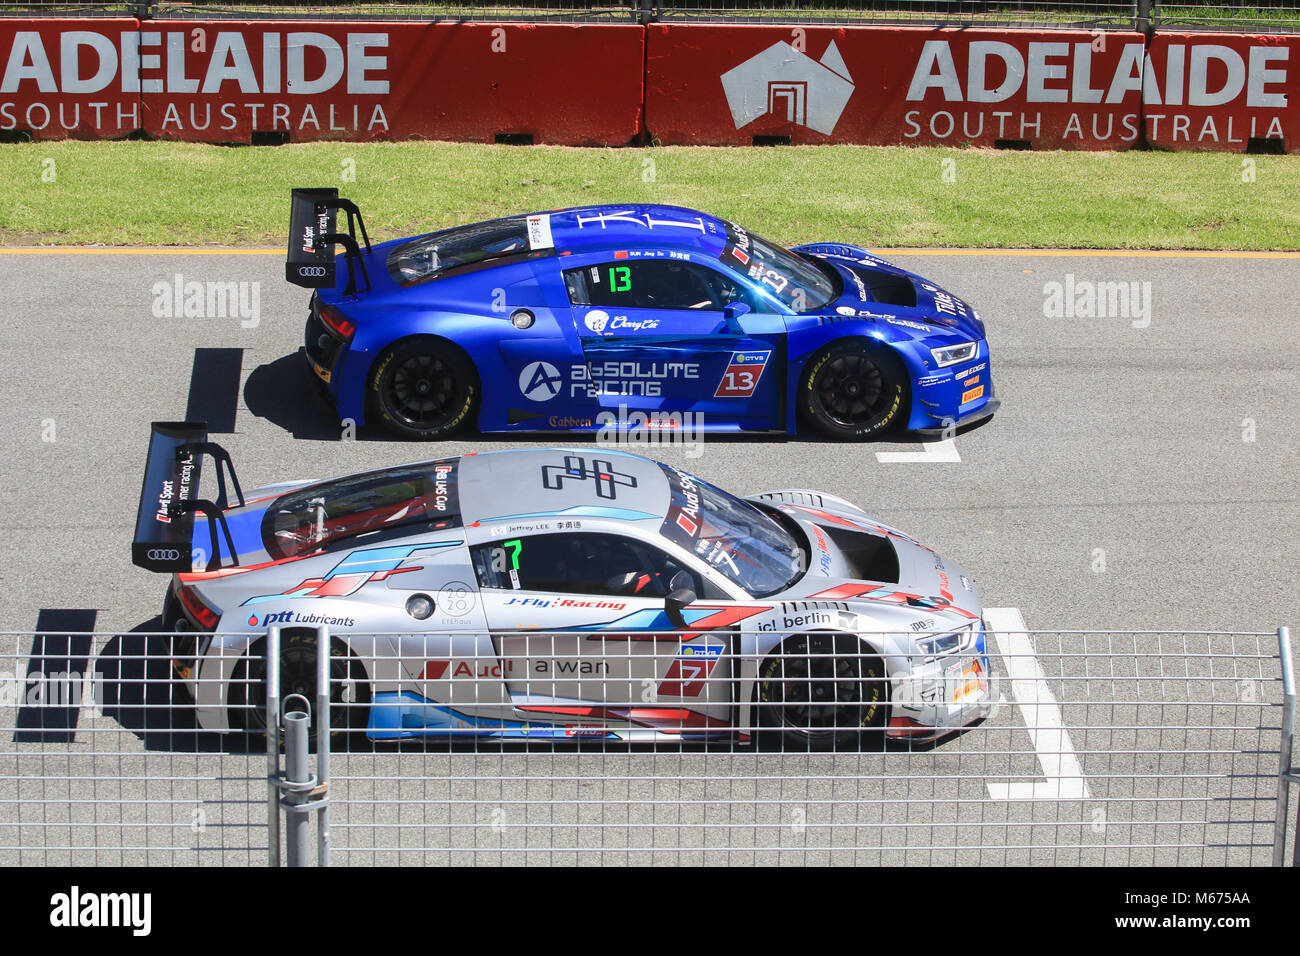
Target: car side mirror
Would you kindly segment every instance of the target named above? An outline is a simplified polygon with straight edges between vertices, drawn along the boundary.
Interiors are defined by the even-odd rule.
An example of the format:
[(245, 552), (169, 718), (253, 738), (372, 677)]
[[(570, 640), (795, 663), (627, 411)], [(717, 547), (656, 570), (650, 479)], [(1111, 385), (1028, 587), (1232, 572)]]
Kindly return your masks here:
[(727, 304), (723, 310), (723, 314), (724, 320), (728, 329), (734, 332), (738, 332), (742, 331), (739, 324), (739, 319), (752, 311), (751, 307), (746, 303), (742, 302), (733, 302)]
[(682, 615), (682, 610), (697, 600), (697, 594), (690, 588), (678, 588), (670, 592), (665, 598), (665, 613), (675, 629), (683, 630), (689, 626)]

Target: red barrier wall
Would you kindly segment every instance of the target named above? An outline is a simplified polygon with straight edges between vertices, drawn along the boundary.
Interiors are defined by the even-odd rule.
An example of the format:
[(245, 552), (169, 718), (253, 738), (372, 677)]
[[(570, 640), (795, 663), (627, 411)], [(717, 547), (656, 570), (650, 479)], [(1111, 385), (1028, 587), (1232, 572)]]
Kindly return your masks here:
[(138, 21), (130, 18), (83, 20), (0, 20), (0, 65), (5, 70), (0, 77), (0, 131), (30, 130), (36, 138), (74, 138), (91, 139), (124, 136), (140, 126), (137, 59)]
[(1174, 149), (1243, 151), (1252, 139), (1282, 139), (1293, 152), (1300, 143), (1300, 97), (1293, 77), (1300, 75), (1300, 36), (1189, 33), (1185, 34), (1157, 34), (1151, 46), (1144, 112), (1149, 142)]
[(1127, 148), (1138, 139), (1144, 38), (1134, 33), (1082, 34), (1076, 31), (1034, 31), (910, 28), (671, 25), (655, 24), (648, 29), (646, 122), (662, 143), (750, 144), (755, 136), (789, 136), (792, 143), (951, 144), (993, 145), (996, 140), (1030, 140), (1034, 148)]
[(1300, 37), (1158, 33), (1147, 52), (1141, 34), (1021, 30), (682, 24), (422, 24), (406, 22), (146, 21), (123, 19), (0, 20), (0, 131), (25, 130), (37, 138), (113, 138), (141, 129), (161, 138), (247, 143), (255, 132), (287, 134), (288, 141), (422, 138), (490, 142), (499, 134), (530, 136), (537, 143), (622, 146), (647, 130), (665, 144), (750, 144), (758, 137), (787, 137), (794, 143), (993, 145), (999, 140), (1026, 141), (1036, 149), (1123, 149), (1143, 140), (1177, 149), (1245, 150), (1252, 139), (1300, 140), (1300, 98), (1290, 95)]
[[(281, 21), (239, 22), (219, 21), (146, 21), (138, 28), (140, 127), (162, 138), (247, 143), (254, 131), (287, 132), (290, 141), (422, 138), (490, 142), (500, 133), (532, 135), (534, 142), (579, 145), (624, 145), (641, 131), (644, 29), (636, 25), (479, 24)], [(38, 28), (46, 49), (58, 49), (72, 31), (117, 39), (117, 21), (41, 21)], [(25, 25), (0, 22), (0, 57), (11, 53)], [(33, 79), (23, 79), (15, 89), (18, 97), (67, 99), (55, 91), (39, 91)], [(116, 136), (131, 131), (111, 124), (82, 128), (81, 135)], [(51, 128), (39, 130), (18, 121), (40, 137), (65, 134)], [(131, 85), (119, 68), (115, 86)]]

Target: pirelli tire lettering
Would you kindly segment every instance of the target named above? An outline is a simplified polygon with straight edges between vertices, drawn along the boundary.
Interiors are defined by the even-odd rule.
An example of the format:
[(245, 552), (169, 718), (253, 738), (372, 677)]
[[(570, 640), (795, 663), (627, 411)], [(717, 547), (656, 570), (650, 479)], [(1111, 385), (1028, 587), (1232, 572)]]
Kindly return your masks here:
[(405, 437), (426, 440), (450, 435), (465, 425), (476, 408), (480, 395), (479, 379), (472, 363), (457, 347), (441, 340), (430, 338), (415, 338), (398, 342), (385, 351), (372, 369), (367, 389), (372, 409), (388, 428)]
[(797, 410), (801, 417), (828, 437), (843, 439), (860, 439), (882, 433), (905, 422), (910, 408), (907, 380), (896, 358), (881, 349), (871, 347), (860, 340), (848, 340), (830, 344), (814, 355), (805, 368), (799, 388)]
[(762, 736), (784, 749), (826, 750), (875, 745), (887, 721), (888, 702), (887, 677), (882, 659), (854, 635), (827, 630), (789, 637), (760, 664), (755, 699), (758, 709), (755, 722), (764, 729)]

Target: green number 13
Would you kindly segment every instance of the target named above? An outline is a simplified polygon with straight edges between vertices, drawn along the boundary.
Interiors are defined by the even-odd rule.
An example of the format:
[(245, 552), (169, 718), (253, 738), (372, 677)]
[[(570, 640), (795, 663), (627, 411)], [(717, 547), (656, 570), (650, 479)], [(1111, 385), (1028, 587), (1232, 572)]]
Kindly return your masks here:
[(610, 288), (612, 292), (624, 292), (629, 291), (631, 286), (630, 277), (630, 270), (628, 266), (612, 267), (609, 268)]

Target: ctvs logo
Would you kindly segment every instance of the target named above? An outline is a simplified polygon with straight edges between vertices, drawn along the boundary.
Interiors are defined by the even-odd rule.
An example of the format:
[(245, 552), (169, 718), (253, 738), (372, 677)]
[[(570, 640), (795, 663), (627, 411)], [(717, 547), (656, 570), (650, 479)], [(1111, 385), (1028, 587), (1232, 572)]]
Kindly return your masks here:
[(763, 116), (771, 114), (826, 135), (832, 133), (855, 87), (834, 41), (830, 42), (819, 63), (782, 40), (722, 75), (721, 80), (735, 126), (739, 129)]

